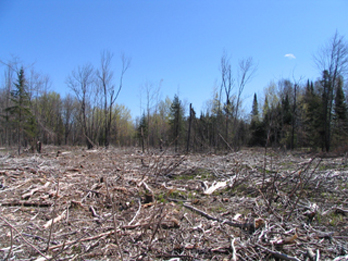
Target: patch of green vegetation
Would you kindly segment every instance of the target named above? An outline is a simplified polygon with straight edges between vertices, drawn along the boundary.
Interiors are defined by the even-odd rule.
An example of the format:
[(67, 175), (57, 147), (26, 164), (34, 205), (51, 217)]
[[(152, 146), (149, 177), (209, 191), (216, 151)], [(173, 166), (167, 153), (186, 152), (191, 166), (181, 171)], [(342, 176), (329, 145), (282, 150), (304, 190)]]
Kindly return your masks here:
[(193, 199), (196, 198), (196, 193), (194, 193), (190, 191), (187, 195), (188, 200), (189, 199)]
[(332, 212), (326, 215), (322, 215), (321, 213), (317, 213), (315, 216), (315, 220), (319, 225), (323, 225), (336, 227), (339, 223), (345, 222), (344, 217), (342, 214), (338, 214), (334, 212)]
[(205, 180), (206, 180), (212, 177), (213, 176), (209, 170), (204, 168), (196, 168), (191, 171), (191, 173), (187, 174), (183, 174), (175, 177), (175, 179), (180, 180), (191, 180), (195, 178), (199, 178)]
[(167, 201), (167, 200), (164, 194), (157, 194), (159, 195), (155, 195), (157, 196), (155, 197), (157, 201), (161, 202), (162, 203), (166, 203)]
[(168, 198), (175, 199), (179, 200), (180, 203), (180, 200), (186, 200), (190, 198), (194, 198), (194, 195), (191, 193), (187, 193), (186, 191), (176, 190), (171, 190), (169, 191), (160, 193), (155, 196), (155, 199), (163, 203), (168, 202)]
[(211, 208), (212, 213), (213, 212), (222, 213), (227, 211), (227, 208), (222, 205), (218, 205), (220, 206), (215, 206)]
[(294, 171), (298, 166), (293, 162), (283, 162), (276, 164), (281, 167), (279, 168), (283, 171), (287, 171), (286, 170), (290, 171)]
[(325, 192), (321, 192), (320, 195), (321, 198), (323, 199), (327, 198), (327, 193)]
[(339, 189), (341, 190), (348, 189), (348, 184), (344, 182), (343, 181), (340, 185), (339, 183)]
[(323, 171), (327, 170), (332, 169), (332, 167), (327, 165), (321, 164), (318, 169), (319, 171)]
[(336, 197), (333, 193), (327, 192), (321, 192), (320, 194), (320, 198), (323, 199), (331, 201), (336, 201), (337, 198)]
[(280, 166), (290, 166), (295, 164), (292, 162), (281, 162), (277, 164)]
[(176, 190), (174, 190), (170, 192), (168, 196), (171, 198), (178, 199), (185, 199), (186, 201), (187, 197), (186, 192), (184, 191)]
[(76, 254), (82, 253), (82, 250), (81, 245), (76, 245), (78, 246), (73, 246), (72, 248), (73, 252), (78, 253)]
[(215, 196), (221, 196), (225, 194), (226, 190), (227, 189), (218, 189), (220, 190), (216, 190), (210, 195)]
[(237, 185), (232, 187), (231, 192), (233, 193), (240, 194), (244, 195), (248, 189), (248, 185), (247, 184), (243, 182), (244, 183), (241, 183)]
[(200, 176), (202, 180), (203, 179), (208, 179), (212, 177), (212, 175), (210, 171), (206, 169), (202, 168), (198, 168), (197, 170), (196, 168), (195, 174), (196, 172), (196, 176)]
[(348, 169), (348, 164), (343, 164), (342, 165), (341, 164), (339, 168), (340, 170), (344, 170)]
[(321, 215), (317, 213), (315, 216), (315, 220), (320, 226), (322, 223), (322, 216)]
[(339, 224), (337, 223), (341, 223), (345, 220), (344, 219), (343, 215), (340, 214), (336, 215), (338, 214), (334, 214), (329, 221), (329, 224), (332, 226), (336, 226)]
[(178, 180), (190, 180), (194, 179), (195, 176), (191, 175), (179, 175), (181, 176), (176, 176), (175, 179)]

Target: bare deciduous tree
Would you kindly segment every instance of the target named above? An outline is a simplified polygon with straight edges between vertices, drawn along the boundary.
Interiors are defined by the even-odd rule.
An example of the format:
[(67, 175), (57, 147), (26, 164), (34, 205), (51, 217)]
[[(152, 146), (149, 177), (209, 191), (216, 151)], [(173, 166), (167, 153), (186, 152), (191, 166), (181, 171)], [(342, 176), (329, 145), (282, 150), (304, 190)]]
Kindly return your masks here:
[(328, 151), (330, 150), (331, 140), (331, 126), (334, 96), (334, 94), (339, 76), (343, 76), (347, 75), (348, 71), (348, 44), (346, 40), (336, 32), (332, 39), (318, 51), (317, 55), (314, 56), (314, 60), (318, 68), (323, 76), (321, 81), (323, 89), (323, 114), (324, 138), (325, 150)]
[(2, 113), (1, 117), (4, 136), (4, 141), (5, 139), (7, 146), (11, 146), (14, 138), (12, 134), (12, 130), (8, 120), (9, 118), (9, 112), (4, 110), (12, 105), (11, 98), (11, 91), (13, 90), (14, 84), (15, 73), (19, 71), (18, 67), (20, 63), (20, 61), (17, 57), (13, 57), (12, 60), (6, 61), (7, 62), (0, 60), (0, 64), (3, 64), (6, 68), (4, 71), (3, 80), (4, 78), (4, 86), (0, 101), (1, 101), (0, 105)]
[(256, 67), (251, 57), (239, 61), (237, 84), (238, 90), (237, 97), (235, 105), (234, 114), (233, 133), (234, 131), (234, 142), (233, 146), (235, 150), (239, 149), (238, 140), (239, 142), (239, 131), (238, 133), (239, 122), (238, 117), (239, 119), (239, 115), (241, 104), (241, 96), (246, 85), (249, 83), (253, 76), (256, 71)]
[(160, 138), (157, 134), (158, 134), (158, 130), (157, 130), (155, 125), (156, 121), (156, 115), (158, 114), (159, 108), (159, 100), (161, 85), (163, 81), (163, 79), (161, 79), (157, 87), (151, 82), (150, 81), (146, 81), (141, 88), (141, 92), (145, 92), (146, 99), (145, 104), (146, 102), (145, 109), (143, 109), (147, 112), (145, 114), (146, 118), (146, 122), (148, 131), (146, 132), (147, 136), (145, 137), (147, 142), (147, 146), (153, 146), (157, 143)]
[(104, 144), (106, 148), (109, 146), (109, 137), (110, 127), (108, 114), (110, 113), (109, 108), (108, 108), (111, 103), (111, 100), (109, 103), (109, 94), (113, 91), (114, 87), (113, 82), (112, 84), (113, 76), (113, 71), (111, 71), (110, 64), (113, 57), (113, 56), (114, 55), (107, 51), (104, 51), (101, 55), (101, 65), (100, 70), (97, 70), (97, 75), (99, 83), (101, 86), (103, 92), (104, 98), (104, 121), (105, 119), (104, 128), (104, 136), (105, 134), (104, 140)]
[(110, 141), (110, 131), (113, 117), (112, 116), (112, 108), (116, 101), (123, 86), (123, 78), (125, 73), (130, 65), (130, 59), (123, 54), (121, 55), (122, 66), (119, 85), (116, 94), (115, 91), (115, 86), (113, 83), (114, 72), (111, 69), (111, 62), (114, 55), (108, 51), (104, 51), (101, 55), (101, 68), (97, 72), (97, 77), (102, 89), (104, 97), (104, 110), (105, 124), (104, 128), (105, 142), (105, 147), (108, 148)]
[(76, 102), (76, 100), (71, 96), (73, 95), (67, 94), (62, 101), (62, 115), (64, 127), (64, 144), (67, 145), (68, 143), (68, 139), (73, 127), (74, 118), (74, 112), (77, 111)]
[(94, 82), (94, 70), (91, 64), (87, 64), (81, 67), (78, 67), (77, 71), (74, 70), (71, 74), (67, 79), (67, 84), (70, 89), (75, 93), (76, 97), (80, 104), (80, 120), (82, 125), (83, 131), (83, 135), (85, 136), (87, 148), (89, 149), (93, 148), (93, 143), (90, 137), (90, 132), (87, 125), (87, 108), (89, 101), (90, 96), (89, 96), (92, 92), (92, 86)]
[[(251, 79), (256, 70), (256, 67), (253, 62), (253, 59), (251, 58), (244, 59), (239, 61), (237, 72), (237, 77), (233, 77), (232, 72), (231, 65), (228, 57), (225, 51), (221, 59), (221, 70), (222, 80), (220, 90), (220, 94), (219, 101), (221, 105), (223, 90), (226, 100), (223, 107), (225, 114), (225, 135), (226, 147), (229, 143), (229, 137), (230, 129), (229, 131), (230, 117), (233, 121), (233, 127), (232, 131), (233, 139), (233, 145), (234, 149), (238, 149), (238, 145), (237, 145), (239, 137), (238, 132), (238, 119), (240, 110), (241, 102), (241, 96), (244, 89), (246, 85)], [(237, 87), (237, 93), (233, 94), (232, 92), (235, 87)]]
[[(221, 104), (222, 95), (222, 91), (224, 91), (225, 95), (226, 101), (223, 108), (225, 112), (226, 115), (225, 120), (225, 139), (228, 144), (229, 142), (229, 117), (232, 112), (234, 106), (231, 95), (232, 90), (234, 86), (235, 81), (232, 77), (231, 65), (228, 57), (226, 52), (224, 52), (221, 59), (221, 71), (222, 81), (220, 89), (220, 95), (219, 99)], [(227, 143), (226, 146), (228, 145)]]

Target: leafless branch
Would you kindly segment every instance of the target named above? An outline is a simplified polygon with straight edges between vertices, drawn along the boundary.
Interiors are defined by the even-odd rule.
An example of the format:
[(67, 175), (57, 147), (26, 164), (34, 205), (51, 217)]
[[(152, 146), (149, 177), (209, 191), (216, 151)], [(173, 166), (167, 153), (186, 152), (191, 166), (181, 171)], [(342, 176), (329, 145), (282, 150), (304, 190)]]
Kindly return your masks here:
[(24, 238), (22, 234), (11, 224), (3, 217), (0, 214), (0, 219), (4, 222), (16, 232), (17, 232), (18, 235), (22, 238), (24, 242), (32, 248), (39, 254), (47, 260), (49, 260), (51, 259), (44, 254), (36, 247)]

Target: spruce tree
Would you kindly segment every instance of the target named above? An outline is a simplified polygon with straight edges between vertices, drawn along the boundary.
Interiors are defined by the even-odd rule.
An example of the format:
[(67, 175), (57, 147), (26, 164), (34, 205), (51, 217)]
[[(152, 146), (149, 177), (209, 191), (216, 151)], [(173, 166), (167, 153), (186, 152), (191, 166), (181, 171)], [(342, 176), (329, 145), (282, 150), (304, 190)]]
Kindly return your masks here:
[(340, 76), (347, 74), (348, 70), (348, 42), (336, 31), (335, 35), (330, 40), (318, 53), (314, 58), (317, 65), (319, 69), (322, 74), (322, 78), (321, 83), (323, 91), (322, 95), (323, 111), (322, 109), (323, 115), (322, 116), (324, 120), (324, 133), (322, 137), (324, 141), (324, 145), (323, 150), (330, 151), (331, 143), (331, 138), (333, 123), (334, 101), (334, 97), (335, 91), (337, 87), (337, 82)]
[(250, 135), (249, 145), (252, 146), (263, 146), (264, 144), (264, 138), (265, 134), (263, 124), (260, 120), (259, 115), (258, 105), (257, 96), (255, 92), (252, 107), (251, 115), (250, 130)]
[(177, 151), (178, 145), (180, 144), (183, 137), (183, 125), (184, 121), (183, 120), (184, 114), (182, 105), (177, 95), (175, 95), (170, 109), (170, 115), (171, 137), (174, 143), (175, 151), (176, 153)]
[(304, 118), (304, 122), (308, 145), (315, 150), (319, 145), (322, 149), (324, 146), (324, 141), (322, 137), (324, 134), (324, 121), (322, 116), (323, 106), (322, 99), (320, 96), (320, 91), (321, 93), (319, 82), (314, 89), (313, 83), (308, 81), (305, 91), (304, 97), (303, 108)]
[(265, 116), (266, 118), (268, 111), (269, 113), (270, 108), (269, 107), (268, 97), (266, 94), (265, 99), (263, 107), (263, 117), (265, 120)]
[(340, 122), (342, 123), (346, 123), (347, 119), (347, 105), (345, 100), (345, 96), (343, 90), (343, 81), (342, 77), (339, 77), (337, 82), (337, 86), (335, 98), (334, 112), (335, 120)]
[(12, 105), (6, 109), (11, 116), (11, 121), (14, 127), (14, 129), (17, 135), (18, 150), (18, 154), (22, 153), (21, 152), (21, 148), (23, 140), (31, 139), (35, 136), (36, 132), (36, 121), (33, 116), (30, 109), (30, 98), (26, 81), (23, 66), (17, 74), (17, 83), (15, 83), (15, 89), (11, 93), (11, 99)]
[(148, 125), (147, 118), (144, 112), (140, 120), (139, 125), (137, 131), (137, 135), (139, 139), (142, 146), (142, 151), (145, 152), (145, 137), (149, 136), (148, 135)]
[(347, 129), (348, 125), (347, 118), (347, 106), (344, 93), (343, 90), (343, 81), (342, 77), (339, 77), (337, 81), (337, 86), (335, 95), (334, 112), (334, 127), (333, 134), (335, 140), (338, 146), (339, 145), (344, 144), (347, 137)]
[(253, 102), (252, 106), (252, 110), (251, 114), (252, 118), (252, 121), (259, 121), (259, 114), (258, 105), (257, 96), (255, 92), (254, 94)]

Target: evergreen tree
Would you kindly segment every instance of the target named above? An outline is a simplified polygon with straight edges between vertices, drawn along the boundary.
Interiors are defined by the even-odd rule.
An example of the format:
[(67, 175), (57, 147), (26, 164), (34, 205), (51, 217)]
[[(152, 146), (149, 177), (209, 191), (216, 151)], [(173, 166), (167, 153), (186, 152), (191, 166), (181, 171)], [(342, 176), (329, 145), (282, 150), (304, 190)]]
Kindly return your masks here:
[(320, 85), (318, 82), (315, 89), (313, 83), (308, 81), (305, 91), (302, 108), (304, 116), (304, 125), (305, 125), (304, 129), (306, 133), (307, 139), (307, 144), (311, 147), (315, 149), (319, 146), (323, 148), (324, 144), (322, 137), (324, 133), (323, 120), (322, 114), (323, 108), (322, 99), (320, 96)]
[(268, 113), (270, 108), (269, 109), (268, 97), (266, 94), (265, 99), (263, 107), (263, 118), (265, 118), (267, 114)]
[(345, 143), (345, 139), (347, 138), (347, 128), (348, 124), (347, 119), (347, 106), (344, 93), (343, 90), (343, 79), (344, 78), (340, 77), (337, 80), (337, 86), (335, 95), (334, 114), (334, 127), (333, 134), (335, 140), (338, 146), (339, 145)]
[(345, 100), (345, 96), (343, 90), (343, 81), (342, 77), (339, 77), (337, 82), (337, 86), (335, 98), (335, 107), (334, 105), (335, 119), (336, 121), (340, 121), (342, 123), (346, 123), (347, 119), (347, 105)]
[(254, 95), (251, 114), (252, 119), (250, 120), (255, 121), (259, 121), (259, 117), (258, 102), (256, 93), (254, 93)]
[(143, 153), (145, 150), (145, 137), (147, 137), (148, 133), (148, 127), (147, 118), (144, 112), (140, 120), (139, 125), (137, 130), (137, 134), (139, 139), (142, 146)]
[(183, 125), (184, 121), (183, 116), (184, 113), (182, 105), (177, 95), (175, 95), (170, 109), (170, 122), (171, 130), (170, 128), (171, 136), (171, 137), (174, 142), (175, 153), (176, 152), (177, 152), (178, 145), (180, 144), (183, 137), (184, 137), (183, 132)]
[(337, 88), (337, 83), (340, 76), (345, 75), (348, 71), (348, 42), (341, 36), (336, 32), (334, 36), (330, 40), (318, 53), (314, 58), (316, 63), (322, 74), (321, 86), (323, 90), (322, 95), (322, 103), (323, 105), (322, 112), (324, 132), (323, 133), (322, 138), (324, 142), (323, 150), (329, 151), (331, 146), (331, 137), (333, 124), (334, 100), (334, 95)]
[(249, 145), (252, 146), (263, 146), (264, 144), (264, 130), (263, 125), (259, 118), (258, 104), (257, 97), (257, 96), (255, 92), (252, 107), (251, 115), (250, 130), (250, 136)]
[(26, 147), (28, 139), (34, 138), (36, 131), (36, 122), (30, 110), (30, 98), (26, 81), (23, 66), (17, 74), (18, 79), (16, 84), (15, 82), (15, 89), (11, 93), (11, 98), (12, 106), (5, 109), (11, 114), (11, 120), (15, 128), (17, 136), (18, 150), (18, 154), (22, 153), (21, 152), (21, 146), (24, 139)]
[(292, 115), (290, 107), (289, 96), (286, 92), (285, 98), (282, 99), (282, 115), (283, 125), (290, 125), (292, 121)]
[(291, 127), (293, 118), (290, 104), (289, 95), (290, 94), (286, 93), (285, 94), (281, 100), (281, 127), (280, 125), (281, 131), (281, 136), (280, 141), (281, 145), (286, 146), (286, 148), (292, 148), (291, 143), (292, 145), (291, 139), (292, 135), (291, 134)]
[(322, 149), (323, 151), (325, 146), (326, 151), (329, 151), (329, 146), (331, 137), (330, 136), (330, 131), (331, 129), (329, 125), (331, 124), (331, 117), (332, 113), (331, 111), (333, 99), (331, 97), (334, 95), (331, 95), (333, 91), (333, 88), (332, 88), (330, 76), (327, 70), (324, 70), (321, 82), (322, 90), (322, 100), (323, 108), (322, 112), (323, 122), (323, 129), (322, 138), (324, 146)]

